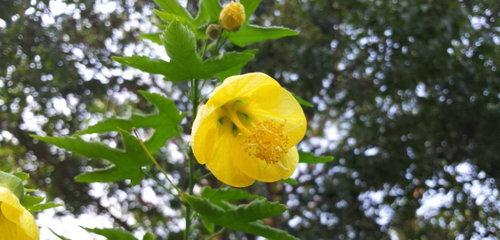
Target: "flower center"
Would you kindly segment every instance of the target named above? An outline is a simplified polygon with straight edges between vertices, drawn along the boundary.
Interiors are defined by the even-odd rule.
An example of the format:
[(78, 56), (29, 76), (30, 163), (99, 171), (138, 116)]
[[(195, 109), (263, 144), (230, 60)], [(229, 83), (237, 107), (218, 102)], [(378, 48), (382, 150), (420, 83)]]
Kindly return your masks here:
[(265, 120), (254, 125), (251, 131), (247, 134), (243, 133), (242, 135), (243, 139), (243, 145), (246, 152), (250, 155), (256, 157), (265, 161), (269, 164), (274, 164), (278, 162), (288, 151), (287, 147), (288, 143), (288, 138), (284, 132), (284, 123), (280, 124), (276, 122), (269, 120)]
[(219, 119), (219, 123), (223, 125), (230, 123), (233, 134), (239, 138), (245, 152), (252, 156), (265, 161), (269, 164), (273, 164), (278, 163), (281, 158), (288, 152), (289, 140), (284, 130), (284, 125), (286, 124), (271, 120), (266, 120), (258, 122), (252, 120), (251, 115), (247, 114), (246, 109), (242, 108), (243, 101), (237, 101), (223, 107), (223, 117)]

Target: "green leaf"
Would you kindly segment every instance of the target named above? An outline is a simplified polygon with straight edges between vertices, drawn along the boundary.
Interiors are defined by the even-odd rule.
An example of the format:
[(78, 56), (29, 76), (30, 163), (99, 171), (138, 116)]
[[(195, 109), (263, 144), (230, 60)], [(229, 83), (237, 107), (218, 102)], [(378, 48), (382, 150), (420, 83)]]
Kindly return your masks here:
[(44, 210), (58, 207), (63, 206), (62, 204), (58, 204), (53, 202), (46, 202), (48, 203), (44, 203), (33, 205), (34, 206), (25, 207), (31, 212), (35, 212), (42, 211)]
[(155, 106), (157, 110), (157, 114), (145, 115), (133, 115), (128, 119), (111, 118), (102, 121), (84, 130), (75, 133), (76, 136), (93, 133), (99, 133), (115, 131), (122, 129), (130, 132), (135, 128), (150, 128), (154, 129), (154, 133), (149, 139), (144, 142), (149, 151), (153, 154), (159, 151), (162, 146), (164, 146), (166, 141), (171, 138), (180, 134), (179, 124), (182, 118), (181, 114), (177, 109), (174, 102), (156, 93), (151, 93), (144, 91), (138, 92), (149, 102)]
[(34, 138), (57, 146), (81, 155), (94, 159), (101, 159), (109, 161), (112, 164), (106, 168), (80, 174), (75, 179), (76, 181), (89, 183), (92, 182), (114, 182), (127, 179), (131, 180), (132, 184), (136, 184), (145, 176), (141, 168), (143, 166), (151, 165), (147, 152), (143, 149), (139, 140), (127, 132), (120, 130), (125, 150), (111, 148), (101, 143), (91, 142), (87, 142), (77, 137), (53, 137), (33, 136)]
[(203, 61), (196, 51), (196, 39), (194, 33), (187, 27), (179, 22), (173, 21), (166, 29), (162, 37), (165, 48), (167, 53), (171, 59), (168, 63), (166, 61), (137, 56), (127, 57), (114, 57), (113, 59), (123, 64), (140, 69), (140, 70), (154, 74), (161, 74), (165, 76), (166, 80), (175, 81), (184, 81), (194, 79), (207, 79), (215, 77), (224, 77), (230, 74), (239, 72), (244, 65), (254, 58), (254, 53), (251, 51), (239, 52), (229, 52), (217, 57), (214, 57)]
[(8, 189), (17, 196), (18, 199), (22, 199), (24, 195), (24, 191), (23, 180), (15, 175), (0, 171), (0, 186), (4, 187)]
[(298, 32), (294, 30), (288, 28), (276, 26), (264, 27), (250, 24), (249, 21), (252, 14), (253, 14), (260, 4), (262, 0), (241, 0), (240, 2), (244, 5), (245, 9), (246, 20), (244, 24), (239, 31), (235, 32), (225, 32), (224, 36), (235, 45), (242, 47), (255, 43), (268, 40), (277, 39), (290, 36), (294, 36), (298, 34)]
[(240, 2), (243, 6), (244, 4), (245, 10), (246, 22), (248, 22), (248, 21), (253, 13), (254, 13), (259, 5), (260, 5), (261, 1), (262, 0), (240, 0)]
[(158, 33), (151, 33), (145, 34), (147, 33), (143, 33), (139, 36), (143, 39), (149, 40), (159, 45), (162, 45), (163, 43), (160, 37), (160, 34)]
[(191, 31), (184, 25), (177, 21), (174, 21), (167, 27), (164, 33), (163, 40), (167, 54), (173, 61), (177, 61), (194, 62), (200, 63), (201, 59), (196, 52), (196, 39), (194, 33)]
[(203, 25), (204, 24), (210, 23), (214, 23), (218, 21), (219, 15), (222, 8), (220, 4), (219, 0), (200, 0), (199, 3), (199, 11), (197, 16), (195, 19), (195, 25), (199, 27)]
[(207, 231), (207, 232), (212, 233), (215, 231), (215, 227), (214, 223), (213, 223), (206, 219), (203, 215), (199, 215), (199, 217), (203, 226), (204, 226)]
[(294, 94), (293, 95), (297, 101), (298, 101), (301, 106), (309, 108), (313, 108), (314, 106), (314, 104), (302, 98), (301, 97)]
[(208, 187), (204, 187), (201, 193), (201, 196), (213, 202), (228, 201), (251, 200), (264, 198), (261, 196), (252, 194), (246, 191), (240, 189), (232, 188), (226, 187), (228, 188), (221, 188), (215, 189)]
[(269, 40), (277, 39), (290, 36), (294, 36), (298, 35), (298, 32), (294, 30), (288, 28), (275, 26), (267, 27), (258, 26), (254, 25), (247, 25), (242, 27), (239, 31), (230, 33), (226, 32), (225, 34), (228, 39), (233, 43), (238, 46), (243, 47), (253, 43)]
[(138, 240), (132, 234), (126, 231), (119, 229), (107, 229), (89, 228), (83, 228), (88, 231), (105, 237), (109, 240)]
[(19, 178), (23, 181), (25, 181), (29, 180), (30, 176), (28, 173), (22, 172), (16, 172), (12, 173), (12, 174)]
[(157, 59), (152, 59), (148, 57), (142, 56), (135, 56), (125, 57), (115, 56), (111, 58), (117, 62), (121, 63), (121, 64), (133, 67), (145, 72), (153, 74), (161, 74), (166, 76), (172, 74), (173, 70), (166, 61), (161, 60)]
[(182, 6), (180, 4), (177, 0), (154, 0), (157, 5), (163, 10), (166, 12), (179, 17), (187, 21), (193, 21), (193, 19), (189, 12)]
[(35, 205), (40, 203), (44, 201), (45, 198), (43, 197), (37, 196), (25, 195), (22, 199), (21, 201), (22, 205), (26, 207)]
[[(241, 70), (247, 63), (253, 59), (255, 55), (254, 55), (253, 51), (245, 51), (243, 52), (229, 52), (222, 55), (218, 57), (212, 58), (204, 62), (203, 68), (204, 72), (203, 75), (208, 76), (214, 76), (216, 75), (219, 80), (223, 80), (228, 77), (235, 75), (240, 74)], [(228, 66), (232, 66), (229, 69)]]
[(299, 163), (307, 163), (311, 164), (318, 163), (325, 163), (330, 162), (334, 160), (334, 157), (332, 156), (317, 156), (311, 153), (300, 151), (299, 152)]
[(156, 240), (156, 235), (155, 237), (152, 233), (148, 232), (143, 236), (142, 240)]
[(231, 210), (227, 210), (226, 213), (228, 216), (231, 215), (237, 218), (241, 221), (250, 222), (271, 217), (280, 215), (287, 209), (283, 204), (272, 202), (267, 201), (267, 199), (257, 199), (247, 204), (242, 204)]
[[(280, 207), (277, 205), (268, 205), (273, 203), (267, 202), (268, 208), (260, 206), (266, 200), (255, 200), (251, 203), (235, 209), (226, 210), (211, 202), (207, 199), (200, 197), (184, 194), (182, 197), (183, 201), (187, 202), (197, 212), (209, 221), (224, 227), (234, 230), (261, 236), (269, 239), (282, 240), (298, 240), (295, 237), (282, 230), (265, 225), (260, 221), (246, 221), (249, 220), (253, 220), (260, 217), (274, 216), (280, 211), (284, 210), (284, 206)], [(257, 212), (253, 213), (252, 214), (252, 210)], [(267, 208), (269, 212), (265, 212)]]
[(61, 240), (70, 240), (70, 239), (58, 234), (53, 230), (50, 228), (49, 229), (50, 231)]
[(297, 185), (298, 183), (299, 182), (295, 179), (291, 178), (289, 178), (281, 180), (281, 182), (286, 183), (292, 185)]

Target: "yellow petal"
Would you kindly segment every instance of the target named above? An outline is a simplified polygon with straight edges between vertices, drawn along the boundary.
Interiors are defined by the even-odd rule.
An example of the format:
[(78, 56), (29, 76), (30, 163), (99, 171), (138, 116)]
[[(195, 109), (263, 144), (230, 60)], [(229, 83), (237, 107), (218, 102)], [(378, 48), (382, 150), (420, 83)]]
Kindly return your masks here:
[(193, 152), (197, 160), (200, 164), (205, 164), (207, 160), (207, 157), (211, 156), (214, 147), (214, 143), (213, 139), (217, 139), (221, 130), (218, 126), (218, 119), (219, 115), (217, 111), (220, 111), (217, 109), (203, 105), (199, 107), (197, 115), (192, 127), (191, 140), (190, 140)]
[(253, 184), (254, 180), (241, 172), (237, 166), (242, 156), (238, 155), (235, 147), (237, 143), (231, 131), (223, 131), (223, 133), (218, 139), (214, 139), (213, 150), (212, 155), (208, 159), (206, 165), (207, 167), (217, 179), (226, 184), (235, 187), (245, 187)]
[[(39, 234), (37, 226), (34, 218), (29, 211), (28, 211), (22, 206), (17, 198), (9, 189), (0, 186), (0, 214), (5, 221), (0, 221), (0, 230), (7, 228), (11, 229), (8, 234), (15, 234), (16, 238), (1, 238), (4, 236), (0, 234), (0, 240), (14, 239), (25, 240), (39, 240)], [(16, 227), (12, 228), (12, 223)]]
[(11, 222), (7, 219), (0, 213), (0, 240), (6, 240), (17, 239), (17, 236), (20, 235), (16, 232), (18, 231), (17, 225)]
[(289, 140), (288, 147), (294, 146), (304, 137), (307, 126), (305, 115), (300, 105), (290, 92), (278, 85), (266, 85), (253, 92), (249, 98), (245, 108), (247, 113), (250, 115), (250, 118), (258, 122), (268, 120), (284, 124), (284, 130)]
[(215, 89), (212, 95), (206, 104), (212, 106), (216, 108), (221, 106), (229, 102), (236, 100), (245, 98), (249, 96), (257, 89), (263, 86), (270, 85), (279, 85), (274, 79), (267, 75), (263, 73), (255, 72), (257, 73), (251, 73), (240, 75), (233, 76), (225, 79), (224, 82)]
[(269, 163), (261, 159), (248, 155), (243, 148), (241, 146), (237, 148), (240, 153), (241, 158), (238, 161), (237, 165), (240, 171), (252, 178), (258, 181), (267, 182), (273, 182), (288, 178), (292, 175), (296, 168), (298, 163), (299, 157), (296, 147), (290, 148), (286, 154), (282, 159), (275, 163)]

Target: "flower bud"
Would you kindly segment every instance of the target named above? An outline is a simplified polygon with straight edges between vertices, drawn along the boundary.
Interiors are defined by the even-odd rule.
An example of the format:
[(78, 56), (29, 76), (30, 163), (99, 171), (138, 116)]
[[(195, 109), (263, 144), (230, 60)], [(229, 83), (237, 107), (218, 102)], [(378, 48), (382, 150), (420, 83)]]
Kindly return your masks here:
[(243, 24), (245, 20), (245, 11), (244, 7), (241, 3), (237, 2), (232, 2), (228, 4), (227, 4), (222, 10), (219, 16), (219, 21), (222, 27), (227, 30), (230, 31), (236, 31), (240, 29), (240, 28)]
[(206, 31), (206, 35), (212, 40), (216, 40), (215, 39), (219, 38), (221, 31), (221, 26), (217, 24), (211, 24), (207, 27)]

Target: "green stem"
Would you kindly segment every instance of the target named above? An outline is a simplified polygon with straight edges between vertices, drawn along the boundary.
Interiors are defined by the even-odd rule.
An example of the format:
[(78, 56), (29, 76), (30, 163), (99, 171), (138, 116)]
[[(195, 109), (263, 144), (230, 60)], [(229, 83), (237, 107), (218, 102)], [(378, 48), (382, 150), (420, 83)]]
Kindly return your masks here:
[(171, 185), (171, 186), (175, 188), (177, 192), (177, 196), (181, 194), (182, 192), (177, 186), (170, 178), (167, 172), (158, 162), (153, 156), (139, 137), (139, 136), (138, 132), (134, 129), (134, 133), (139, 142), (139, 143), (141, 147), (146, 153), (150, 161), (152, 161), (157, 168), (165, 175), (165, 177), (167, 180)]
[(225, 228), (221, 228), (220, 230), (215, 233), (214, 233), (206, 238), (206, 240), (211, 240), (216, 239), (214, 238), (221, 234), (225, 231)]
[[(192, 107), (191, 122), (190, 126), (192, 126), (197, 113), (199, 102), (199, 94), (198, 81), (194, 79), (191, 82), (191, 95)], [(188, 187), (187, 192), (192, 195), (193, 189), (195, 183), (194, 174), (194, 164), (195, 158), (192, 149), (189, 149), (188, 168)], [(185, 215), (186, 227), (184, 237), (185, 240), (189, 240), (189, 235), (191, 224), (191, 220), (192, 210), (188, 203), (186, 206), (186, 217)]]

